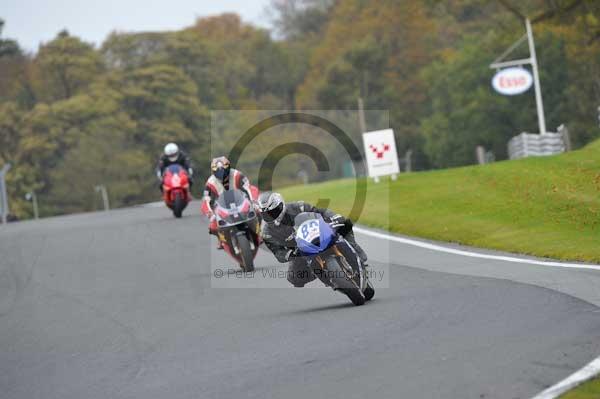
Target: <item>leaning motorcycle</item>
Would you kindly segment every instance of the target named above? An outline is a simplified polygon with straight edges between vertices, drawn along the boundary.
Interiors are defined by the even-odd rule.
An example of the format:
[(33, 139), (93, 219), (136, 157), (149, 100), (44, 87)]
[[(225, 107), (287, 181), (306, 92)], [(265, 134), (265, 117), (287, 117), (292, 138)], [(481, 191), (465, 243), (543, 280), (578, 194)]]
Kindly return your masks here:
[(294, 220), (295, 234), (295, 240), (298, 250), (298, 255), (304, 257), (309, 267), (324, 284), (347, 295), (354, 305), (358, 306), (373, 298), (375, 291), (368, 277), (368, 273), (355, 250), (332, 226), (325, 222), (320, 214), (309, 212), (304, 212), (296, 216)]
[(187, 171), (179, 165), (174, 164), (167, 167), (164, 172), (162, 178), (163, 198), (166, 206), (172, 210), (173, 214), (176, 218), (181, 218), (183, 211), (191, 200), (191, 195), (189, 187), (189, 177)]
[(216, 201), (214, 211), (217, 222), (217, 229), (218, 238), (223, 248), (229, 255), (233, 257), (244, 271), (249, 272), (254, 270), (254, 259), (258, 251), (260, 244), (260, 215), (256, 210), (253, 204), (241, 190), (229, 190), (223, 192)]

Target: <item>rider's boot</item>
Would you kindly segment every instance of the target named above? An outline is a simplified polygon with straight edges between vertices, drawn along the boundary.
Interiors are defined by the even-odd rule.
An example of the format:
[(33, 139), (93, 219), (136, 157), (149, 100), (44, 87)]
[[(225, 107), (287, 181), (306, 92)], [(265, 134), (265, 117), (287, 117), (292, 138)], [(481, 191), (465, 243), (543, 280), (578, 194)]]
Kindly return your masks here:
[(209, 234), (217, 237), (217, 250), (222, 250), (223, 246), (221, 241), (218, 236), (217, 229), (217, 222), (215, 217), (213, 216), (210, 221), (209, 226)]

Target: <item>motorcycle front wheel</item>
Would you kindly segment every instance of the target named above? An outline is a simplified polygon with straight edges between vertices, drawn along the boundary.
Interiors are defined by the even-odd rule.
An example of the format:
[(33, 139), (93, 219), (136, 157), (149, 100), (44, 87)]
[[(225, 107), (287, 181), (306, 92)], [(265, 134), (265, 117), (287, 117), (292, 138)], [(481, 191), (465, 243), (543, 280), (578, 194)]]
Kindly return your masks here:
[(250, 243), (246, 234), (241, 234), (236, 237), (240, 251), (239, 257), (241, 261), (240, 265), (245, 272), (250, 272), (254, 271), (254, 254), (251, 248)]
[(326, 261), (326, 269), (330, 276), (332, 276), (331, 281), (332, 287), (346, 295), (354, 305), (359, 306), (363, 305), (366, 301), (365, 294), (360, 289), (354, 278), (347, 273), (352, 273), (352, 268), (342, 256), (331, 256)]
[(181, 218), (182, 216), (183, 209), (185, 208), (185, 201), (182, 195), (182, 193), (178, 192), (176, 193), (175, 194), (175, 199), (173, 203), (173, 213), (176, 218)]
[(371, 299), (374, 297), (375, 293), (374, 287), (372, 285), (370, 281), (369, 282), (368, 280), (367, 285), (363, 292), (366, 301), (372, 300)]

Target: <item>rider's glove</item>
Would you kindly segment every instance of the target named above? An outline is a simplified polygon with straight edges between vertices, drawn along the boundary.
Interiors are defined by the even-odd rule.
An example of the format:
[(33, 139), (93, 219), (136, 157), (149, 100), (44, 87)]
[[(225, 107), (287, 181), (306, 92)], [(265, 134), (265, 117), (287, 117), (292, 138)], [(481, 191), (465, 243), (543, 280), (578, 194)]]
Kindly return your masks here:
[(331, 228), (335, 231), (337, 232), (345, 226), (343, 222), (332, 221), (328, 223)]
[(209, 209), (203, 210), (205, 209), (201, 209), (201, 212), (210, 220), (212, 220), (214, 218), (216, 218), (216, 216), (213, 210), (209, 207), (206, 207)]
[(346, 218), (338, 214), (337, 214), (330, 218), (330, 222), (329, 225), (338, 233), (344, 236), (348, 233), (352, 231), (353, 225), (352, 221), (348, 218)]
[(344, 222), (346, 218), (343, 216), (339, 214), (336, 214), (330, 218), (330, 221), (333, 223), (344, 223)]
[(329, 225), (336, 231), (343, 227), (346, 219), (341, 215), (337, 214), (329, 218)]

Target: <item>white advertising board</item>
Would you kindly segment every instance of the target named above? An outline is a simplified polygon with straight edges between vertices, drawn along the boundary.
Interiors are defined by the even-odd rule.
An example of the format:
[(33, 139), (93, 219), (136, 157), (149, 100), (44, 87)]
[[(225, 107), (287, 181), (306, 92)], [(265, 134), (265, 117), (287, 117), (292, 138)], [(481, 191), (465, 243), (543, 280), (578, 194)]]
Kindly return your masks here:
[(394, 176), (400, 173), (394, 133), (392, 129), (386, 129), (372, 132), (363, 133), (363, 140), (369, 176), (375, 178), (382, 176), (390, 175)]

